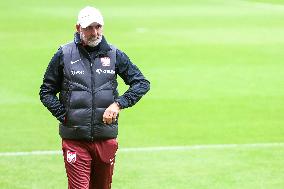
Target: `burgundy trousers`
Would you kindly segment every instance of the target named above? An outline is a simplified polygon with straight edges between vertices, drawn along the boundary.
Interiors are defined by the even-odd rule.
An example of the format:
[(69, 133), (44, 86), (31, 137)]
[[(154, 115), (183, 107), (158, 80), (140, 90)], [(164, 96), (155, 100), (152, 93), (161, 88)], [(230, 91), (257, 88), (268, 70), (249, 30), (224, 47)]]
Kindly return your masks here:
[(62, 139), (62, 147), (65, 165), (66, 172), (68, 179), (68, 189), (111, 189), (112, 178), (115, 160), (115, 154), (118, 148), (118, 144), (116, 139), (112, 139), (89, 142), (83, 141)]

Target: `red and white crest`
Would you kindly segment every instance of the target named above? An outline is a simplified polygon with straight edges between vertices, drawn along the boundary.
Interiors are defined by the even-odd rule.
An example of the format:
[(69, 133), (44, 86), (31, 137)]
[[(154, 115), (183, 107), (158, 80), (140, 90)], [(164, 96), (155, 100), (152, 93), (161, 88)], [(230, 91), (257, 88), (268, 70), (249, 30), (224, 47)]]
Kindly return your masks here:
[(71, 151), (67, 150), (67, 162), (71, 163), (75, 163), (76, 161), (76, 152)]
[(108, 57), (103, 57), (101, 58), (102, 66), (110, 66), (110, 58)]

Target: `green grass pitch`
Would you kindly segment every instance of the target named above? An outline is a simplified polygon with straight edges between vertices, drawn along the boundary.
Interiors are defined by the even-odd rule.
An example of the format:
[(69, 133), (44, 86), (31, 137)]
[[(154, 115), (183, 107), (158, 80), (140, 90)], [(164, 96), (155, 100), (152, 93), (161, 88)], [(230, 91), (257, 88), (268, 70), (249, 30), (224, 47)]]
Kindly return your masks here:
[[(284, 0), (214, 0), (140, 1), (136, 0), (108, 1), (74, 1), (11, 0), (1, 2), (0, 19), (1, 23), (0, 86), (0, 189), (58, 189), (67, 188), (67, 184), (62, 155), (1, 156), (5, 152), (21, 152), (41, 150), (61, 150), (61, 142), (58, 132), (57, 122), (40, 103), (38, 94), (43, 75), (50, 59), (60, 45), (72, 40), (78, 11), (86, 5), (97, 6), (102, 12), (105, 19), (104, 33), (108, 41), (127, 53), (133, 62), (139, 66), (145, 75), (151, 82), (151, 90), (134, 108), (123, 110), (120, 117), (119, 142), (121, 149), (131, 147), (178, 146), (226, 144), (259, 144), (284, 143), (284, 53)], [(277, 146), (222, 148), (206, 148), (191, 150), (182, 150), (127, 152), (118, 152), (114, 178), (113, 189), (192, 189), (284, 189), (284, 145)], [(121, 94), (126, 88), (120, 80), (120, 88)]]

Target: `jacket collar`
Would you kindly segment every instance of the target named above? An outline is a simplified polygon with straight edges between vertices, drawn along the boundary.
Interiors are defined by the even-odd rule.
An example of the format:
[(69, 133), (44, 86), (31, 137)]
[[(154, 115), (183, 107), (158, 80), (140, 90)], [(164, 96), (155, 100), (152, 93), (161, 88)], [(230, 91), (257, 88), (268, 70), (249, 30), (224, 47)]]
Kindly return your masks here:
[[(98, 54), (106, 54), (107, 52), (111, 50), (111, 48), (107, 42), (104, 36), (102, 36), (102, 40), (98, 45)], [(74, 35), (74, 42), (76, 45), (84, 48), (82, 44), (82, 40), (80, 39), (80, 35), (77, 31)]]

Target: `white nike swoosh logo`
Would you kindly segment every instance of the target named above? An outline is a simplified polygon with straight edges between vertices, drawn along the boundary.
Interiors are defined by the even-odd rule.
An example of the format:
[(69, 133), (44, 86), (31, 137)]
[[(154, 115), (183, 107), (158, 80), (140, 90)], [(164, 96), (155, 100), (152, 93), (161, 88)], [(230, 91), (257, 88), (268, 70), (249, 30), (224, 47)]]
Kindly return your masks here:
[(75, 61), (71, 61), (71, 64), (73, 64), (81, 60), (82, 59), (79, 59)]

